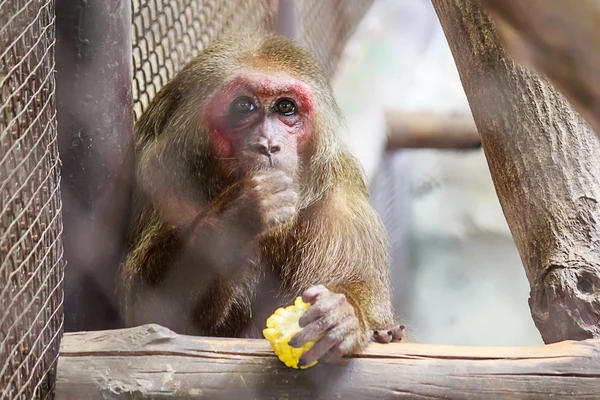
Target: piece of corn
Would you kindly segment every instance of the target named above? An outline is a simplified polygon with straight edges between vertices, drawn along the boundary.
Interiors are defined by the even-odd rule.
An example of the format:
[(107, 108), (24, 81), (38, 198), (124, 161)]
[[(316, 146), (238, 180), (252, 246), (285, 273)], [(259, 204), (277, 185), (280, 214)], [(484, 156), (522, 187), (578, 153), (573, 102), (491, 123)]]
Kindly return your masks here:
[(306, 352), (314, 345), (315, 341), (310, 342), (301, 347), (297, 348), (291, 347), (288, 343), (293, 336), (302, 329), (299, 325), (298, 322), (303, 313), (310, 307), (310, 303), (304, 303), (300, 297), (296, 297), (294, 305), (277, 309), (266, 321), (267, 328), (263, 330), (263, 335), (270, 343), (275, 353), (278, 357), (286, 366), (297, 369), (305, 369), (313, 366), (318, 363), (316, 361), (306, 366), (298, 367), (298, 362), (301, 356)]

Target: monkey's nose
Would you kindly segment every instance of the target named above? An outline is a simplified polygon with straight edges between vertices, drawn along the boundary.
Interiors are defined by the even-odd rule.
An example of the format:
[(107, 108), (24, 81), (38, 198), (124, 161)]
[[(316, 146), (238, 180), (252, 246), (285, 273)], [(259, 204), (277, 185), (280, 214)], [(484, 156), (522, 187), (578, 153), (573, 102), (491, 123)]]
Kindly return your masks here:
[(258, 147), (258, 152), (267, 156), (270, 156), (276, 153), (278, 153), (281, 149), (279, 145), (263, 144), (259, 144)]

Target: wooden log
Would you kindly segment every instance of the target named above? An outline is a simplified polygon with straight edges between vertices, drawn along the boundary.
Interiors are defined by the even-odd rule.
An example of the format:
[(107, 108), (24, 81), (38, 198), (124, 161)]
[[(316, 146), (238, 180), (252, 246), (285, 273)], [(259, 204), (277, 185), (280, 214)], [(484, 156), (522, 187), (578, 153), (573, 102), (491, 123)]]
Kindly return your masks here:
[(453, 54), (481, 140), (498, 196), (530, 283), (531, 293), (529, 302), (533, 318), (546, 343), (570, 339), (578, 340), (600, 336), (600, 209), (600, 140), (561, 94), (535, 72), (518, 65), (506, 55), (492, 24), (478, 0), (432, 0)]
[(507, 49), (516, 60), (531, 66), (544, 75), (563, 93), (600, 136), (600, 28), (600, 2), (593, 0), (483, 0), (484, 4), (490, 12), (501, 40)]
[(157, 325), (146, 325), (130, 329), (66, 334), (63, 339), (58, 365), (56, 400), (78, 399), (168, 399), (172, 398), (243, 399), (423, 399), (434, 398), (471, 399), (546, 399), (550, 397), (585, 399), (597, 398), (600, 385), (600, 340), (563, 343), (527, 348), (502, 348), (460, 347), (396, 343), (384, 345), (372, 343), (364, 354), (350, 357), (343, 365), (319, 364), (307, 370), (290, 370), (277, 359), (266, 340), (214, 338), (183, 336)]
[(475, 123), (471, 115), (453, 114), (411, 113), (392, 111), (386, 113), (387, 129), (387, 150), (394, 150), (408, 148), (466, 149), (479, 148), (481, 144)]

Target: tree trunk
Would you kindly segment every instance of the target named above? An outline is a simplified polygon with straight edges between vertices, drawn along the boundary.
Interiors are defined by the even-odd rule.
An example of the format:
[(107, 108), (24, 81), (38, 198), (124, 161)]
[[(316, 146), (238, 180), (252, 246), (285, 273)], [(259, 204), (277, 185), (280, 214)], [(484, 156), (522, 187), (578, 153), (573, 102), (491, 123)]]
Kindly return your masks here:
[(546, 343), (569, 339), (582, 339), (600, 336), (600, 305), (598, 294), (600, 287), (600, 239), (598, 202), (600, 198), (600, 142), (591, 129), (554, 88), (537, 74), (518, 65), (506, 55), (489, 18), (478, 1), (466, 0), (432, 0), (453, 54), (479, 133), (494, 183), (506, 218), (526, 271), (531, 290), (529, 303), (534, 321)]
[(483, 0), (505, 47), (517, 61), (526, 63), (545, 75), (569, 100), (586, 119), (596, 133), (600, 135), (600, 28), (600, 2), (593, 0)]

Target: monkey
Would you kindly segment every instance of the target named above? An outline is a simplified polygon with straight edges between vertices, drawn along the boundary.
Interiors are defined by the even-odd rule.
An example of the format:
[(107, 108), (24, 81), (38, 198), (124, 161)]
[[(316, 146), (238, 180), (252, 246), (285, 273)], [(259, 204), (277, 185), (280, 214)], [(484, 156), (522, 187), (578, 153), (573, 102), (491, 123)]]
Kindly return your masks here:
[(363, 170), (342, 140), (343, 119), (328, 78), (309, 51), (293, 41), (274, 35), (257, 35), (240, 33), (221, 37), (205, 49), (159, 90), (135, 125), (135, 184), (132, 215), (127, 241), (127, 253), (121, 265), (117, 285), (123, 317), (128, 326), (155, 322), (182, 334), (223, 337), (258, 337), (269, 313), (299, 296), (311, 305), (298, 322), (302, 329), (288, 343), (297, 347), (316, 340), (312, 348), (301, 357), (299, 366), (311, 364), (314, 360), (340, 361), (344, 355), (361, 352), (371, 340), (383, 343), (402, 339), (404, 328), (395, 323), (391, 302), (390, 269), (387, 232), (371, 204)]

